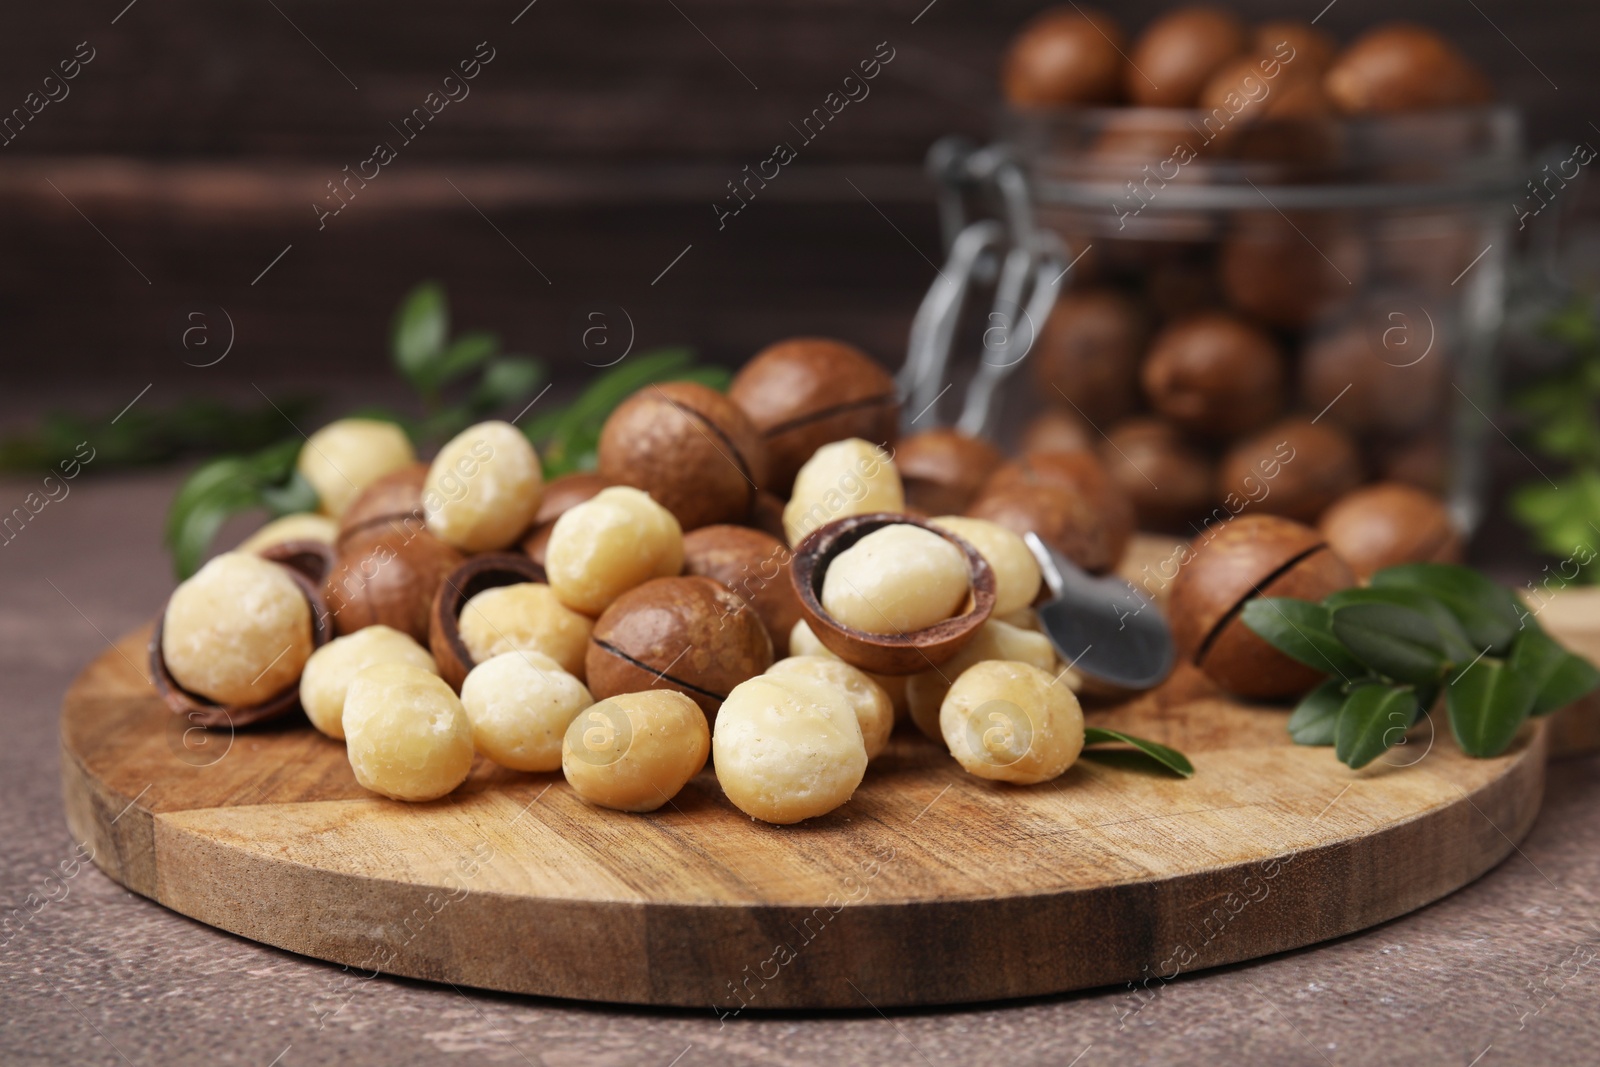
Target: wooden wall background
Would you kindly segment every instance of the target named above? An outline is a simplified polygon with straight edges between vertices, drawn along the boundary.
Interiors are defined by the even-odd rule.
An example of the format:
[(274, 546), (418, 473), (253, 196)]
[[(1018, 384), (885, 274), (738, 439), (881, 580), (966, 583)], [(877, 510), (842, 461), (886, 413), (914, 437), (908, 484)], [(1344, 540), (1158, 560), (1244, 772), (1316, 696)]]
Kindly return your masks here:
[[(10, 111), (84, 40), (97, 51), (62, 101), (49, 105), (0, 156), (0, 383), (171, 382), (196, 391), (260, 379), (352, 379), (380, 365), (389, 312), (408, 285), (431, 276), (447, 283), (463, 324), (499, 328), (515, 346), (581, 370), (569, 326), (593, 300), (627, 308), (641, 345), (689, 340), (713, 357), (733, 362), (783, 334), (817, 331), (852, 338), (897, 364), (909, 318), (939, 258), (931, 197), (919, 163), (930, 142), (950, 131), (983, 138), (991, 123), (997, 56), (1037, 1), (924, 0), (546, 0), (424, 4), (407, 0), (135, 0), (12, 5), (0, 36), (0, 112)], [(1320, 23), (1345, 36), (1384, 18), (1410, 17), (1448, 30), (1531, 117), (1532, 142), (1600, 137), (1594, 128), (1600, 10), (1575, 0), (1336, 0)], [(865, 101), (850, 105), (751, 206), (719, 232), (710, 206), (745, 164), (757, 161), (883, 40), (896, 50)], [(321, 232), (311, 205), (345, 164), (356, 164), (482, 40), (496, 51), (464, 100), (451, 105)], [(172, 323), (199, 300), (225, 307), (238, 328), (234, 353), (205, 372), (185, 368)], [(1238, 3), (1252, 16), (1313, 17), (1325, 0)], [(1163, 5), (1141, 0), (1114, 9), (1134, 26)], [(656, 285), (650, 282), (688, 245), (692, 247)], [(251, 281), (289, 245), (293, 247), (253, 286)]]

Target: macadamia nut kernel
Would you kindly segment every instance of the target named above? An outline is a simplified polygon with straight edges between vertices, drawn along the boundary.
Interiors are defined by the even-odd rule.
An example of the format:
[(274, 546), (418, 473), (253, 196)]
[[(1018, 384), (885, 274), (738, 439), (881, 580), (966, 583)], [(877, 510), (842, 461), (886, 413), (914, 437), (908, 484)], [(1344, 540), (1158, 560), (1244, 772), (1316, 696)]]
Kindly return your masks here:
[(526, 437), (508, 422), (492, 421), (473, 425), (444, 444), (430, 466), (424, 483), (423, 500), (429, 530), (445, 543), (468, 552), (496, 550), (513, 544), (531, 525), (542, 499), (543, 483), (540, 461)]
[(1049, 638), (1035, 629), (1022, 628), (991, 618), (953, 659), (938, 667), (906, 677), (906, 702), (911, 720), (923, 734), (934, 740), (941, 739), (939, 720), (940, 710), (954, 680), (971, 667), (981, 662), (999, 660), (1023, 662), (1044, 671), (1056, 670), (1057, 656)]
[(502, 766), (519, 771), (553, 771), (561, 768), (563, 738), (571, 722), (594, 701), (581, 680), (562, 668), (553, 658), (535, 651), (510, 651), (482, 661), (468, 674), (461, 689), (461, 701), (470, 725), (476, 752)]
[[(789, 635), (789, 645), (791, 657), (819, 657), (844, 661), (818, 640), (805, 619), (796, 622)], [(883, 675), (870, 672), (862, 672), (882, 689), (889, 697), (898, 719), (904, 716), (907, 709), (906, 695), (907, 675)]]
[(296, 468), (317, 493), (322, 513), (338, 519), (365, 488), (383, 476), (415, 462), (415, 453), (409, 440), (399, 425), (383, 420), (353, 418), (337, 420), (311, 434), (298, 453)]
[(994, 659), (974, 665), (958, 677), (942, 704), (939, 722), (944, 741), (963, 768), (979, 777), (1019, 784), (1034, 784), (1054, 779), (1066, 771), (1078, 757), (1084, 741), (1083, 715), (1077, 697), (1048, 673), (1029, 664)]
[(432, 655), (410, 636), (384, 625), (372, 625), (334, 640), (311, 654), (300, 680), (300, 702), (313, 726), (330, 738), (345, 739), (342, 717), (348, 689), (355, 676), (368, 667), (386, 663), (401, 663), (437, 674), (437, 666)]
[(703, 768), (710, 750), (710, 729), (703, 712), (687, 695), (665, 689), (623, 694), (604, 700), (580, 712), (567, 728), (563, 742), (561, 764), (566, 780), (584, 801), (597, 806), (632, 812), (651, 812), (666, 803)]
[(902, 634), (924, 629), (957, 614), (970, 592), (970, 569), (964, 551), (942, 536), (909, 524), (893, 524), (870, 533), (832, 559), (824, 574), (820, 600), (825, 610), (840, 624), (872, 634)]
[(168, 602), (162, 628), (162, 656), (173, 679), (184, 689), (225, 706), (249, 706), (266, 700), (297, 681), (313, 649), (311, 608), (304, 593), (283, 567), (250, 554), (234, 552), (217, 556), (176, 589)]
[(589, 618), (564, 606), (549, 585), (541, 583), (520, 583), (483, 590), (467, 601), (459, 616), (459, 635), (473, 659), (478, 665), (506, 652), (527, 651), (541, 653), (555, 661), (560, 669), (583, 679), (586, 648), (593, 623)]
[(955, 534), (973, 546), (989, 563), (994, 572), (996, 581), (996, 597), (992, 615), (1000, 616), (1027, 609), (1038, 595), (1042, 579), (1038, 562), (1022, 538), (1011, 530), (987, 520), (957, 516), (944, 516), (930, 520), (931, 524)]
[(791, 546), (797, 545), (807, 534), (835, 520), (857, 514), (904, 511), (904, 492), (900, 477), (889, 454), (882, 448), (859, 438), (852, 438), (821, 446), (802, 467), (796, 476), (792, 494), (783, 511), (784, 530)]
[(442, 679), (428, 671), (402, 663), (387, 663), (365, 668), (351, 681), (346, 695), (343, 720), (349, 761), (360, 786), (400, 801), (428, 801), (444, 796), (461, 784), (470, 772), (474, 751), (471, 726), (460, 700)]
[(712, 742), (717, 778), (729, 800), (748, 815), (768, 823), (789, 824), (828, 813), (848, 801), (863, 778), (868, 759), (859, 720), (847, 697), (835, 686), (793, 675), (762, 675), (736, 686), (721, 706)]
[(323, 515), (308, 513), (297, 513), (279, 517), (265, 524), (239, 544), (235, 550), (241, 552), (257, 552), (276, 545), (293, 541), (314, 541), (331, 544), (337, 539), (338, 523), (333, 519)]
[(834, 657), (799, 655), (780, 660), (766, 672), (767, 676), (795, 676), (824, 683), (836, 687), (844, 694), (856, 714), (869, 761), (879, 755), (887, 745), (895, 720), (894, 708), (889, 695), (866, 673)]
[(563, 605), (594, 618), (626, 591), (652, 578), (676, 576), (682, 570), (684, 561), (683, 532), (674, 516), (642, 491), (627, 487), (610, 487), (565, 512), (555, 521), (546, 552), (546, 567), (550, 586)]

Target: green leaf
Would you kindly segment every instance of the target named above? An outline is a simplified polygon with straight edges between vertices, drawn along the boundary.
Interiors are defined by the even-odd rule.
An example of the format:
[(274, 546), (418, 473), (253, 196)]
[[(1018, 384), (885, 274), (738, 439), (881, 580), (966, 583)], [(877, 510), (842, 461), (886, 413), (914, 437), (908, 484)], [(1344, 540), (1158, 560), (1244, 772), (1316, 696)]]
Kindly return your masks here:
[(1181, 752), (1156, 742), (1109, 729), (1090, 727), (1085, 729), (1084, 746), (1109, 743), (1121, 743), (1130, 745), (1174, 773), (1185, 778), (1191, 777), (1195, 771), (1193, 765)]
[(1247, 627), (1274, 647), (1297, 661), (1346, 681), (1368, 673), (1332, 633), (1330, 611), (1322, 605), (1292, 598), (1256, 598), (1246, 603), (1240, 617)]
[(435, 365), (442, 355), (449, 328), (448, 304), (442, 287), (436, 283), (430, 282), (418, 286), (406, 296), (394, 320), (391, 347), (395, 365), (413, 386), (425, 392), (431, 392), (435, 386)]
[(320, 500), (314, 488), (297, 470), (289, 475), (287, 483), (281, 486), (268, 484), (261, 487), (259, 494), (262, 503), (274, 517), (318, 510)]
[(1513, 670), (1503, 661), (1486, 657), (1455, 673), (1446, 689), (1446, 699), (1452, 731), (1463, 751), (1472, 756), (1483, 758), (1499, 755), (1509, 744), (1529, 715), (1535, 698), (1535, 684), (1530, 676)]
[(1290, 717), (1287, 728), (1296, 744), (1317, 746), (1335, 744), (1339, 713), (1346, 700), (1345, 686), (1341, 679), (1329, 679), (1303, 698)]
[(1444, 606), (1458, 622), (1474, 650), (1489, 649), (1491, 655), (1503, 655), (1520, 627), (1525, 610), (1512, 592), (1473, 569), (1447, 564), (1415, 563), (1390, 567), (1376, 573), (1371, 580), (1371, 588), (1378, 590), (1412, 590), (1427, 595)]
[(1428, 615), (1396, 604), (1382, 603), (1354, 603), (1332, 610), (1332, 632), (1356, 658), (1379, 674), (1399, 681), (1421, 684), (1435, 684), (1451, 663), (1451, 658), (1438, 627)]
[(1600, 685), (1600, 672), (1585, 659), (1569, 652), (1540, 629), (1528, 629), (1519, 634), (1513, 645), (1509, 665), (1512, 672), (1525, 679), (1535, 693), (1530, 713), (1535, 717), (1549, 714), (1575, 701)]
[(520, 401), (531, 394), (544, 375), (543, 364), (529, 357), (509, 356), (496, 359), (488, 364), (471, 398), (470, 404), (478, 413), (485, 413), (501, 406)]
[(500, 338), (492, 333), (478, 332), (465, 334), (457, 338), (442, 354), (432, 368), (432, 384), (436, 388), (446, 385), (486, 362), (500, 350)]
[(1322, 603), (1331, 611), (1352, 604), (1391, 604), (1412, 610), (1429, 618), (1437, 628), (1442, 642), (1442, 647), (1453, 664), (1467, 663), (1476, 657), (1484, 648), (1473, 646), (1459, 621), (1449, 609), (1430, 594), (1407, 588), (1363, 588), (1357, 587), (1339, 591), (1328, 596)]
[(1418, 704), (1415, 692), (1411, 688), (1372, 684), (1356, 686), (1346, 699), (1338, 714), (1335, 744), (1336, 755), (1339, 760), (1354, 769), (1364, 767), (1401, 740), (1415, 719)]

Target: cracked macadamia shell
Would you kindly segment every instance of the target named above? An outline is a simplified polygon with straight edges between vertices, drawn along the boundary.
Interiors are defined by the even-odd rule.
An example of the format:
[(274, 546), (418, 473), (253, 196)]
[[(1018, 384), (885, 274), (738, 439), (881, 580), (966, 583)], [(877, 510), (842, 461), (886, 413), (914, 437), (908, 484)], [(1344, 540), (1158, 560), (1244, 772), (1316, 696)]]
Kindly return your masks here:
[(564, 606), (549, 585), (541, 583), (527, 582), (487, 589), (471, 597), (463, 607), (458, 620), (459, 634), (474, 662), (480, 664), (506, 652), (527, 651), (540, 653), (554, 660), (561, 669), (582, 678), (584, 674), (584, 659), (593, 622), (588, 617)]
[(744, 682), (730, 693), (718, 718), (712, 744), (716, 776), (729, 800), (744, 813), (768, 823), (789, 824), (826, 814), (848, 801), (864, 777), (868, 756), (857, 716), (844, 692), (828, 684), (791, 675), (763, 676)]
[(166, 608), (162, 630), (161, 653), (172, 678), (184, 689), (228, 707), (257, 704), (291, 686), (299, 677), (313, 650), (311, 607), (301, 589), (281, 566), (247, 553), (232, 552), (215, 557), (174, 591)]
[(497, 764), (514, 770), (531, 772), (554, 771), (561, 767), (563, 738), (570, 723), (594, 701), (584, 684), (550, 657), (535, 651), (509, 651), (480, 662), (467, 676), (461, 688), (461, 701), (471, 727), (475, 751)]
[(1077, 760), (1084, 742), (1084, 719), (1076, 694), (1046, 672), (1028, 664), (1000, 659), (975, 664), (955, 680), (942, 704), (939, 721), (942, 735), (952, 754), (965, 770), (979, 777), (1025, 785), (1035, 784), (1059, 777)]
[(345, 699), (344, 720), (348, 758), (360, 786), (393, 799), (415, 802), (433, 800), (448, 794), (463, 782), (471, 769), (474, 748), (470, 723), (457, 696), (438, 675), (406, 664), (390, 663), (366, 668), (352, 679)]
[(816, 655), (799, 655), (777, 661), (766, 673), (767, 677), (795, 676), (830, 685), (842, 692), (856, 713), (869, 760), (879, 755), (887, 745), (895, 720), (894, 708), (890, 698), (883, 688), (866, 673), (832, 656)]
[(561, 766), (567, 782), (582, 799), (593, 805), (631, 812), (650, 812), (669, 802), (704, 766), (710, 750), (710, 728), (698, 705), (682, 694), (665, 689), (621, 694), (590, 706), (572, 720), (563, 739)]
[(684, 566), (683, 530), (673, 514), (639, 489), (620, 486), (604, 489), (590, 499), (569, 509), (557, 519), (547, 547), (545, 566), (550, 586), (565, 606), (592, 617), (597, 616), (623, 593), (653, 578), (678, 575)]
[(316, 492), (322, 513), (338, 519), (364, 490), (379, 478), (416, 462), (412, 445), (402, 429), (394, 423), (381, 420), (352, 418), (337, 420), (311, 434), (297, 457), (296, 468)]
[(823, 577), (820, 603), (838, 623), (871, 634), (905, 634), (922, 630), (957, 614), (969, 595), (970, 575), (967, 559), (959, 547), (935, 533), (907, 524), (894, 524), (868, 534), (829, 561)]
[(301, 705), (315, 728), (333, 739), (344, 739), (343, 712), (349, 686), (357, 674), (369, 667), (385, 663), (401, 663), (437, 674), (437, 666), (433, 656), (409, 635), (383, 625), (374, 625), (336, 639), (312, 653), (304, 668), (299, 689)]
[(513, 544), (529, 528), (540, 505), (543, 488), (542, 470), (537, 456), (527, 438), (508, 422), (492, 421), (469, 427), (443, 446), (428, 469), (423, 492), (428, 527), (441, 541), (467, 552), (495, 551)]

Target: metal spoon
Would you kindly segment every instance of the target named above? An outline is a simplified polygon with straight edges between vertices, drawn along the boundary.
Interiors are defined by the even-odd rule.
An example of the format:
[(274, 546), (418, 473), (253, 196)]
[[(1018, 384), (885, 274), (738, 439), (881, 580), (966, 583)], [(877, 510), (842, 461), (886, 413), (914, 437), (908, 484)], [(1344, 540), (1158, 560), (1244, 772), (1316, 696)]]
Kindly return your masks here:
[(1082, 674), (1127, 689), (1147, 689), (1162, 681), (1173, 667), (1175, 651), (1169, 627), (1159, 609), (1127, 581), (1115, 576), (1094, 577), (1045, 543), (1032, 531), (1023, 536), (1038, 562), (1052, 598), (1036, 609), (1042, 628), (1064, 661)]

